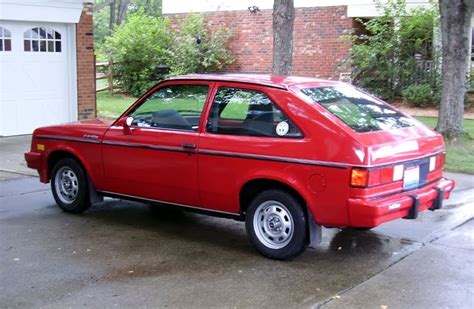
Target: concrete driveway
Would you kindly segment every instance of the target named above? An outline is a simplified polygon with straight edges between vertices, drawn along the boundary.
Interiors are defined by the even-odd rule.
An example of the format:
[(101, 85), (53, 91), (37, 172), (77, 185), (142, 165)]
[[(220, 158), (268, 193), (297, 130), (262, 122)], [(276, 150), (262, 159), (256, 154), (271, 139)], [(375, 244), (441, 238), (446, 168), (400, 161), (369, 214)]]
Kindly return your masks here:
[(31, 136), (0, 138), (0, 308), (49, 307), (56, 308), (77, 307), (275, 307), (426, 308), (443, 307), (474, 308), (474, 177), (470, 175), (444, 173), (457, 181), (456, 191), (442, 210), (422, 213), (417, 220), (397, 220), (367, 232), (351, 230), (325, 229), (323, 242), (318, 248), (309, 250), (302, 256), (290, 262), (278, 262), (261, 257), (251, 246), (246, 237), (244, 224), (233, 220), (219, 219), (115, 199), (108, 199), (80, 216), (63, 213), (54, 203), (49, 186), (39, 183), (34, 171), (27, 168), (22, 155), (29, 147)]
[(136, 307), (344, 307), (367, 308), (445, 307), (474, 308), (474, 242), (473, 203), (452, 204), (437, 212), (425, 212), (416, 220), (398, 220), (368, 232), (334, 229), (324, 229), (324, 242), (316, 249), (310, 249), (302, 256), (290, 262), (273, 261), (262, 257), (252, 248), (246, 237), (243, 223), (231, 220), (214, 218), (114, 199), (109, 199), (81, 215), (65, 214), (54, 205), (49, 186), (41, 184), (33, 176), (0, 182), (0, 307)]

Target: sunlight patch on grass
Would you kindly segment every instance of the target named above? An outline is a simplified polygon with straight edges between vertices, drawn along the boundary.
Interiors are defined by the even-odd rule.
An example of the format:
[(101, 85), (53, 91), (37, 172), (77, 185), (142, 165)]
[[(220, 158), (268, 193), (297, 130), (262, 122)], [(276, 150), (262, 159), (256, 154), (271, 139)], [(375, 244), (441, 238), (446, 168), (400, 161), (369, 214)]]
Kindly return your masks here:
[(97, 112), (99, 117), (116, 117), (120, 116), (123, 112), (137, 100), (136, 98), (129, 97), (117, 94), (110, 96), (107, 91), (97, 93)]
[[(469, 136), (461, 138), (458, 140), (450, 143), (446, 142), (447, 149), (445, 171), (458, 172), (470, 174), (474, 174), (474, 120), (464, 119), (464, 125), (465, 129)], [(436, 125), (437, 121), (437, 117), (415, 117), (433, 129)]]

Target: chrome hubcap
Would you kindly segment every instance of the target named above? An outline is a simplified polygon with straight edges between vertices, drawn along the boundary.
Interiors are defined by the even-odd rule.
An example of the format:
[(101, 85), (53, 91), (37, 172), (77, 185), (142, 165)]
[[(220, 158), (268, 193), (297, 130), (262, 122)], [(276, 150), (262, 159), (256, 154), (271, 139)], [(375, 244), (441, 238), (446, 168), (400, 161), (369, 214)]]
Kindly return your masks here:
[(55, 185), (56, 191), (60, 200), (65, 204), (69, 204), (73, 203), (76, 199), (78, 195), (79, 190), (79, 186), (78, 179), (75, 173), (69, 167), (65, 166), (59, 169), (56, 175), (55, 180)]
[(271, 249), (280, 249), (286, 246), (291, 241), (294, 230), (293, 218), (287, 208), (281, 203), (277, 201), (269, 200), (271, 201), (266, 201), (259, 205), (257, 209), (253, 220), (255, 233), (259, 240), (267, 247)]

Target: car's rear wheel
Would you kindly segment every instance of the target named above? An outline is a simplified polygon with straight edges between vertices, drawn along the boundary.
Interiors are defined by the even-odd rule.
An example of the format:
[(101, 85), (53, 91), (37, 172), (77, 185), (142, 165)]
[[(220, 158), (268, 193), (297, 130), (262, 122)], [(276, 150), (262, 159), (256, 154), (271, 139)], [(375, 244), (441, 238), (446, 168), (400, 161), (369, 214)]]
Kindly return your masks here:
[(308, 245), (307, 236), (307, 225), (306, 216), (303, 207), (294, 196), (284, 191), (278, 190), (267, 190), (257, 195), (250, 204), (247, 210), (246, 219), (246, 227), (248, 236), (251, 242), (260, 253), (265, 256), (270, 258), (282, 260), (291, 259), (303, 253), (306, 249)]
[(71, 213), (82, 213), (90, 207), (90, 203), (87, 180), (86, 175), (84, 171), (77, 161), (71, 158), (65, 158), (58, 161), (54, 166), (52, 172), (51, 186), (54, 199), (59, 207), (66, 212)]

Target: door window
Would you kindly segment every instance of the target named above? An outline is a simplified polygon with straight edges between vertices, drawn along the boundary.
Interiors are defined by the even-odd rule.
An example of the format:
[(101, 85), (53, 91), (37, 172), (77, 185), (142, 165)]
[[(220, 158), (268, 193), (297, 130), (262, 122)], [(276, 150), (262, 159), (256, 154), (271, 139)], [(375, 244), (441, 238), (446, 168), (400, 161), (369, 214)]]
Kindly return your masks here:
[(151, 128), (162, 128), (167, 129), (196, 131), (199, 126), (202, 111), (209, 91), (209, 86), (205, 85), (174, 85), (161, 88), (152, 94), (130, 114), (134, 119), (132, 126)]
[(224, 87), (219, 89), (212, 104), (210, 117), (207, 126), (207, 131), (212, 133), (242, 135), (280, 137), (302, 137), (301, 133), (291, 120), (262, 92), (254, 90)]

